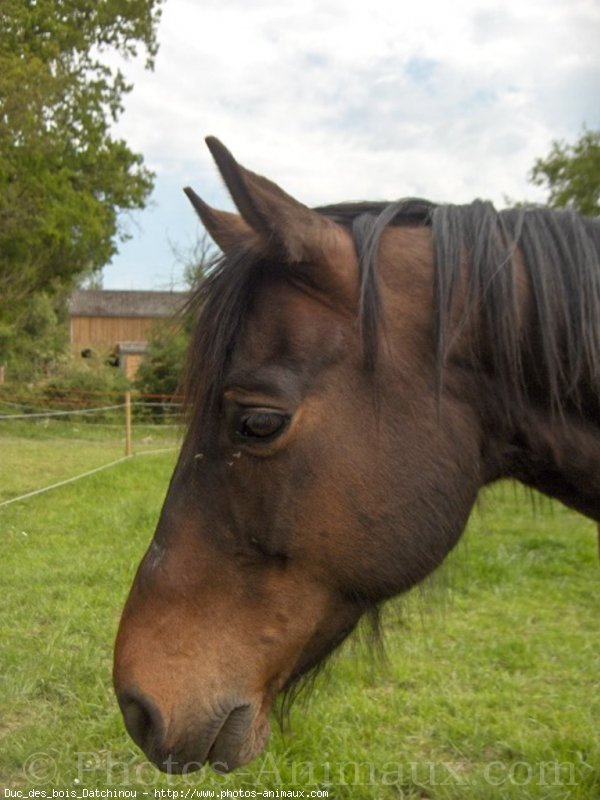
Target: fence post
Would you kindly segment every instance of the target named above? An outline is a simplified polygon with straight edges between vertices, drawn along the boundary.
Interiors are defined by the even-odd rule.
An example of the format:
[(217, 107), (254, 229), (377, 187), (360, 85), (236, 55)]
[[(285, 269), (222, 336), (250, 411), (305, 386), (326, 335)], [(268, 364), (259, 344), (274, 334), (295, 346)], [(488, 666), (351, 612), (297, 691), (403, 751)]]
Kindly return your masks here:
[(131, 392), (127, 391), (125, 394), (125, 434), (126, 438), (125, 443), (125, 456), (132, 456), (132, 435), (131, 412)]

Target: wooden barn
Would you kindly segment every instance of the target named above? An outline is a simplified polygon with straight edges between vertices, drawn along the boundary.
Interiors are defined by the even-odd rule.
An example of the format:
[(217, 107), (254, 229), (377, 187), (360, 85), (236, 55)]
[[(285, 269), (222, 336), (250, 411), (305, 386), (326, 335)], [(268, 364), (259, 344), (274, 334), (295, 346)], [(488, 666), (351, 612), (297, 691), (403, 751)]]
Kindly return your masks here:
[(84, 356), (94, 353), (103, 355), (114, 354), (118, 357), (119, 365), (130, 378), (135, 376), (153, 328), (158, 320), (171, 318), (182, 308), (188, 297), (186, 292), (143, 291), (77, 290), (71, 296), (69, 306), (70, 341), (72, 350)]

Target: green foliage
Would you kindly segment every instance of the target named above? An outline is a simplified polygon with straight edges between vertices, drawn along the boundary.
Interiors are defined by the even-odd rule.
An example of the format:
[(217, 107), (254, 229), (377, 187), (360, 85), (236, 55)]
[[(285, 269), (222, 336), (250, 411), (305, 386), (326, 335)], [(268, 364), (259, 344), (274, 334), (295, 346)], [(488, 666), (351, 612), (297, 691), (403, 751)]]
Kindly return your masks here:
[(184, 329), (173, 330), (168, 327), (156, 328), (151, 339), (139, 369), (136, 381), (136, 386), (143, 394), (160, 395), (172, 395), (177, 393), (179, 386), (185, 360), (188, 342), (188, 335)]
[(63, 355), (59, 360), (55, 360), (45, 377), (33, 376), (38, 379), (27, 384), (27, 375), (25, 366), (21, 366), (21, 372), (8, 369), (8, 377), (10, 382), (0, 387), (0, 403), (4, 400), (15, 401), (22, 405), (24, 410), (37, 411), (41, 407), (48, 407), (66, 410), (73, 408), (89, 408), (123, 402), (124, 392), (132, 387), (121, 369), (107, 364), (103, 359), (95, 357), (84, 359), (77, 355)]
[(66, 346), (68, 337), (64, 304), (59, 297), (51, 297), (47, 292), (40, 292), (32, 296), (27, 305), (19, 309), (19, 313), (13, 318), (12, 324), (0, 317), (0, 353), (4, 352), (4, 363), (7, 369), (7, 375), (10, 380), (18, 382), (27, 382), (35, 380), (40, 374), (46, 373), (55, 366)]
[(562, 142), (554, 142), (552, 150), (546, 158), (537, 160), (530, 174), (530, 178), (535, 185), (548, 187), (549, 193), (548, 204), (553, 207), (571, 207), (585, 215), (592, 216), (600, 216), (600, 130), (594, 131), (584, 130), (582, 136), (573, 144)]
[(4, 326), (14, 323), (15, 313), (29, 303), (33, 294), (70, 288), (76, 277), (99, 270), (114, 254), (123, 232), (119, 230), (118, 212), (143, 207), (152, 188), (152, 174), (144, 167), (141, 155), (132, 152), (125, 142), (111, 136), (111, 126), (121, 113), (124, 95), (131, 89), (120, 70), (104, 62), (110, 51), (124, 57), (135, 57), (140, 46), (146, 49), (148, 67), (157, 49), (156, 28), (162, 0), (2, 0), (0, 7), (0, 231), (0, 319)]
[(93, 407), (107, 403), (115, 403), (120, 401), (124, 392), (131, 386), (121, 369), (106, 364), (99, 358), (82, 359), (78, 356), (73, 356), (55, 370), (51, 376), (36, 386), (36, 392), (49, 402), (53, 400), (67, 400), (80, 407)]

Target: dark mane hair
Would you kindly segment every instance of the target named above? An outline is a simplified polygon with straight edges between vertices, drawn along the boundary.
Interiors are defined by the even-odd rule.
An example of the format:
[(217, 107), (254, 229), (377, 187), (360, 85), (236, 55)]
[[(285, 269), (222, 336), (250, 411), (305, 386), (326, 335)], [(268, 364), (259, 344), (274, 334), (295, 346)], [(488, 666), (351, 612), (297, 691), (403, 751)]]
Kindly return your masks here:
[[(425, 226), (431, 228), (435, 255), (434, 322), (440, 385), (445, 361), (455, 333), (451, 321), (465, 262), (468, 258), (468, 277), (463, 290), (466, 300), (463, 322), (475, 319), (478, 335), (473, 343), (474, 353), (485, 340), (487, 367), (497, 377), (506, 413), (518, 407), (527, 393), (533, 393), (556, 411), (596, 401), (600, 390), (600, 220), (585, 218), (570, 210), (557, 211), (539, 207), (510, 209), (498, 212), (489, 202), (478, 201), (465, 205), (438, 205), (422, 199), (406, 199), (391, 203), (343, 203), (314, 209), (350, 230), (358, 254), (361, 283), (359, 317), (367, 369), (376, 369), (381, 310), (377, 273), (377, 258), (380, 239), (387, 226)], [(248, 249), (238, 249), (218, 259), (191, 301), (199, 313), (190, 348), (183, 389), (191, 408), (191, 422), (208, 416), (218, 403), (226, 367), (240, 335), (254, 295), (270, 265)], [(530, 321), (524, 333), (520, 328), (517, 304), (517, 247), (528, 279)]]

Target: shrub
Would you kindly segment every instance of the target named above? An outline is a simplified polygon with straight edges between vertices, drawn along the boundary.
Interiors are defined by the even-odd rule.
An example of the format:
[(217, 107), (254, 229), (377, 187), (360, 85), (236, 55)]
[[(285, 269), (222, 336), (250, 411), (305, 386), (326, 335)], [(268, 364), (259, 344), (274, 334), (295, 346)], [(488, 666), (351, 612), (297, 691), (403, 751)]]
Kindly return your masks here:
[(68, 346), (68, 329), (65, 319), (65, 307), (64, 298), (51, 296), (45, 293), (39, 293), (32, 296), (28, 304), (15, 319), (8, 319), (6, 313), (0, 323), (0, 362), (6, 366), (6, 374), (11, 381), (21, 383), (33, 382), (53, 371), (63, 358)]
[(149, 343), (148, 348), (140, 365), (135, 383), (136, 387), (144, 394), (155, 395), (172, 395), (177, 394), (183, 369), (188, 342), (188, 334), (182, 329), (175, 331), (164, 328), (156, 330)]
[(53, 400), (63, 400), (72, 402), (74, 406), (90, 407), (121, 402), (125, 391), (130, 388), (131, 384), (120, 369), (105, 364), (101, 359), (95, 358), (82, 359), (78, 356), (73, 356), (55, 370), (51, 376), (45, 379), (36, 387), (39, 394), (49, 402)]

